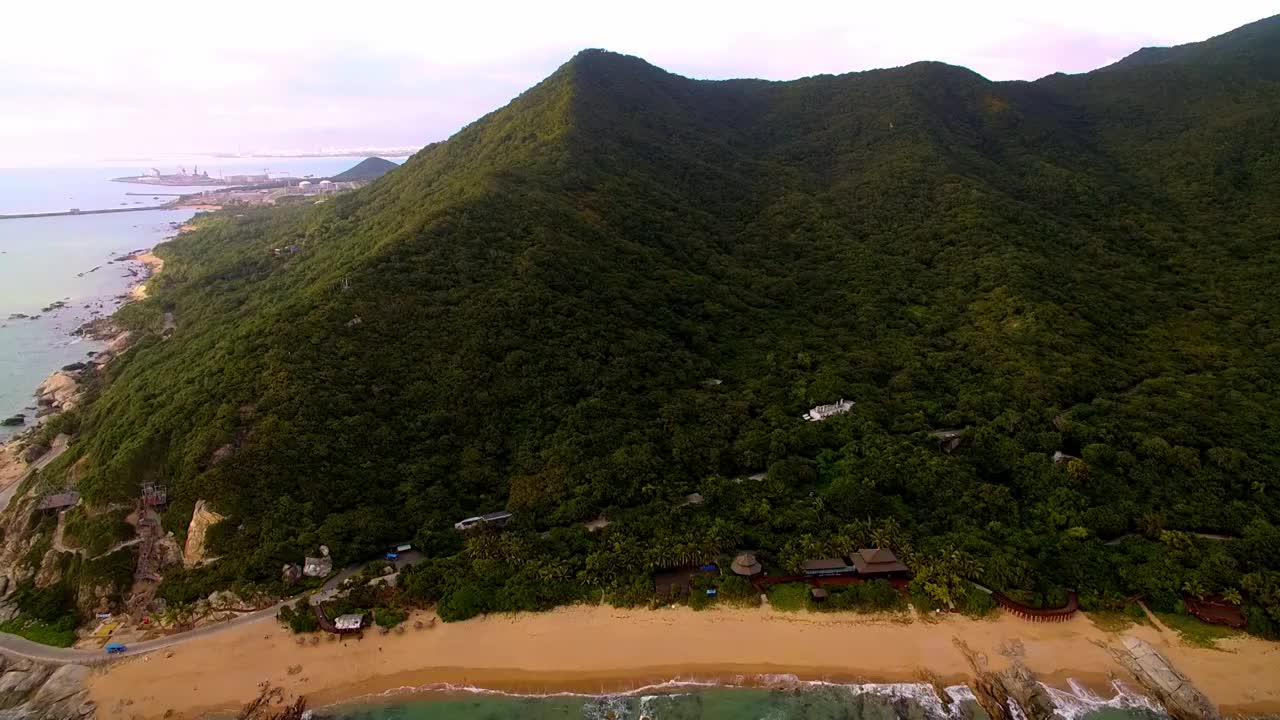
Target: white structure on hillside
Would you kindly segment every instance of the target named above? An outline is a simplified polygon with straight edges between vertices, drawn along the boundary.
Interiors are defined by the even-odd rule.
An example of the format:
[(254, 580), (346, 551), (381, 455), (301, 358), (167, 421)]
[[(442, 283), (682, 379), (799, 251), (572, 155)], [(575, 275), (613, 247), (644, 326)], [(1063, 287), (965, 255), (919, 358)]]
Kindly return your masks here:
[(839, 402), (827, 405), (820, 405), (813, 408), (802, 417), (811, 422), (821, 421), (837, 415), (844, 414), (848, 412), (854, 407), (855, 403), (842, 398)]

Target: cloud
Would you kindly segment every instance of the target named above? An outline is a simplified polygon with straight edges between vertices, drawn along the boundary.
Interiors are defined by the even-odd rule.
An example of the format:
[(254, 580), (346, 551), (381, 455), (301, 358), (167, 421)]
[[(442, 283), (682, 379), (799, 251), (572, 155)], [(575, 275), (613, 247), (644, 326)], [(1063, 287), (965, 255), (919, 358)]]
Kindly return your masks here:
[(911, 3), (819, 0), (797, 2), (660, 0), (638, 3), (567, 0), (559, 2), (392, 2), (228, 0), (197, 6), (156, 0), (90, 1), (49, 0), (6, 6), (7, 37), (0, 47), (0, 161), (39, 162), (58, 155), (85, 158), (139, 154), (314, 146), (421, 144), (438, 140), (517, 95), (584, 47), (602, 47), (639, 56), (679, 74), (707, 78), (758, 77), (777, 79), (895, 66), (926, 58), (964, 65), (992, 79), (1032, 79), (1054, 71), (1081, 72), (1110, 62), (1142, 46), (1200, 40), (1271, 13), (1270, 1), (1182, 4), (1141, 0), (1080, 0), (1064, 5), (991, 0)]

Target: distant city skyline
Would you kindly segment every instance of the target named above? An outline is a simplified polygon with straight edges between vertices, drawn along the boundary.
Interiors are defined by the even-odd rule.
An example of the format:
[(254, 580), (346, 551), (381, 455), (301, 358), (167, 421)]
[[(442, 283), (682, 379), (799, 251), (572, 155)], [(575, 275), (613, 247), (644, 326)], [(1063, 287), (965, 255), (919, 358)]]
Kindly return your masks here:
[(1181, 4), (1088, 0), (1059, 4), (980, 0), (965, 3), (763, 2), (651, 2), (629, 5), (579, 1), (542, 3), (343, 3), (321, 0), (299, 4), (228, 0), (194, 9), (156, 0), (128, 0), (123, 3), (20, 3), (6, 9), (7, 38), (0, 48), (0, 166), (89, 163), (114, 158), (211, 153), (309, 152), (358, 147), (416, 147), (439, 141), (533, 85), (583, 48), (598, 47), (639, 56), (674, 73), (699, 78), (757, 77), (776, 80), (898, 66), (925, 59), (963, 65), (993, 80), (1030, 80), (1055, 72), (1084, 72), (1113, 62), (1142, 47), (1199, 41), (1277, 12), (1273, 1), (1247, 0)]

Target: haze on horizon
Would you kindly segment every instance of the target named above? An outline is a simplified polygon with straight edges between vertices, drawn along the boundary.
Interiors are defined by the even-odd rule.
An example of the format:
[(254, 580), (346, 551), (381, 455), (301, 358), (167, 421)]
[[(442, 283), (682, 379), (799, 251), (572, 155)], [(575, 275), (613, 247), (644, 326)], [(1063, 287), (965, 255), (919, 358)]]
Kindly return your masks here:
[(144, 0), (123, 3), (21, 3), (5, 9), (11, 32), (0, 47), (0, 167), (87, 163), (108, 159), (214, 152), (310, 151), (364, 147), (416, 147), (444, 138), (533, 85), (582, 48), (598, 47), (639, 56), (674, 73), (701, 78), (757, 77), (780, 80), (937, 60), (968, 67), (993, 80), (1034, 79), (1056, 71), (1081, 73), (1113, 62), (1141, 47), (1200, 41), (1276, 12), (1270, 0), (1230, 0), (1213, 3), (1095, 0), (1056, 4), (987, 0), (969, 2), (859, 3), (824, 0), (783, 4), (753, 0), (699, 3), (662, 1), (612, 5), (576, 0), (539, 4), (514, 2), (353, 4), (322, 0), (302, 4), (229, 0), (201, 7)]

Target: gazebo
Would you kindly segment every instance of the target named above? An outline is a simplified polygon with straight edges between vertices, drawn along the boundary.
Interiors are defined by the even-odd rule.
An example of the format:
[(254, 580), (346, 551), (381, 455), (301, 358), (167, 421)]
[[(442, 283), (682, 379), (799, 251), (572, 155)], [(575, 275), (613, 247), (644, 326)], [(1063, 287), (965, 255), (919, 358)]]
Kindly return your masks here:
[(735, 574), (746, 577), (750, 577), (762, 573), (762, 567), (758, 560), (752, 552), (741, 552), (733, 561), (731, 565), (731, 569)]

